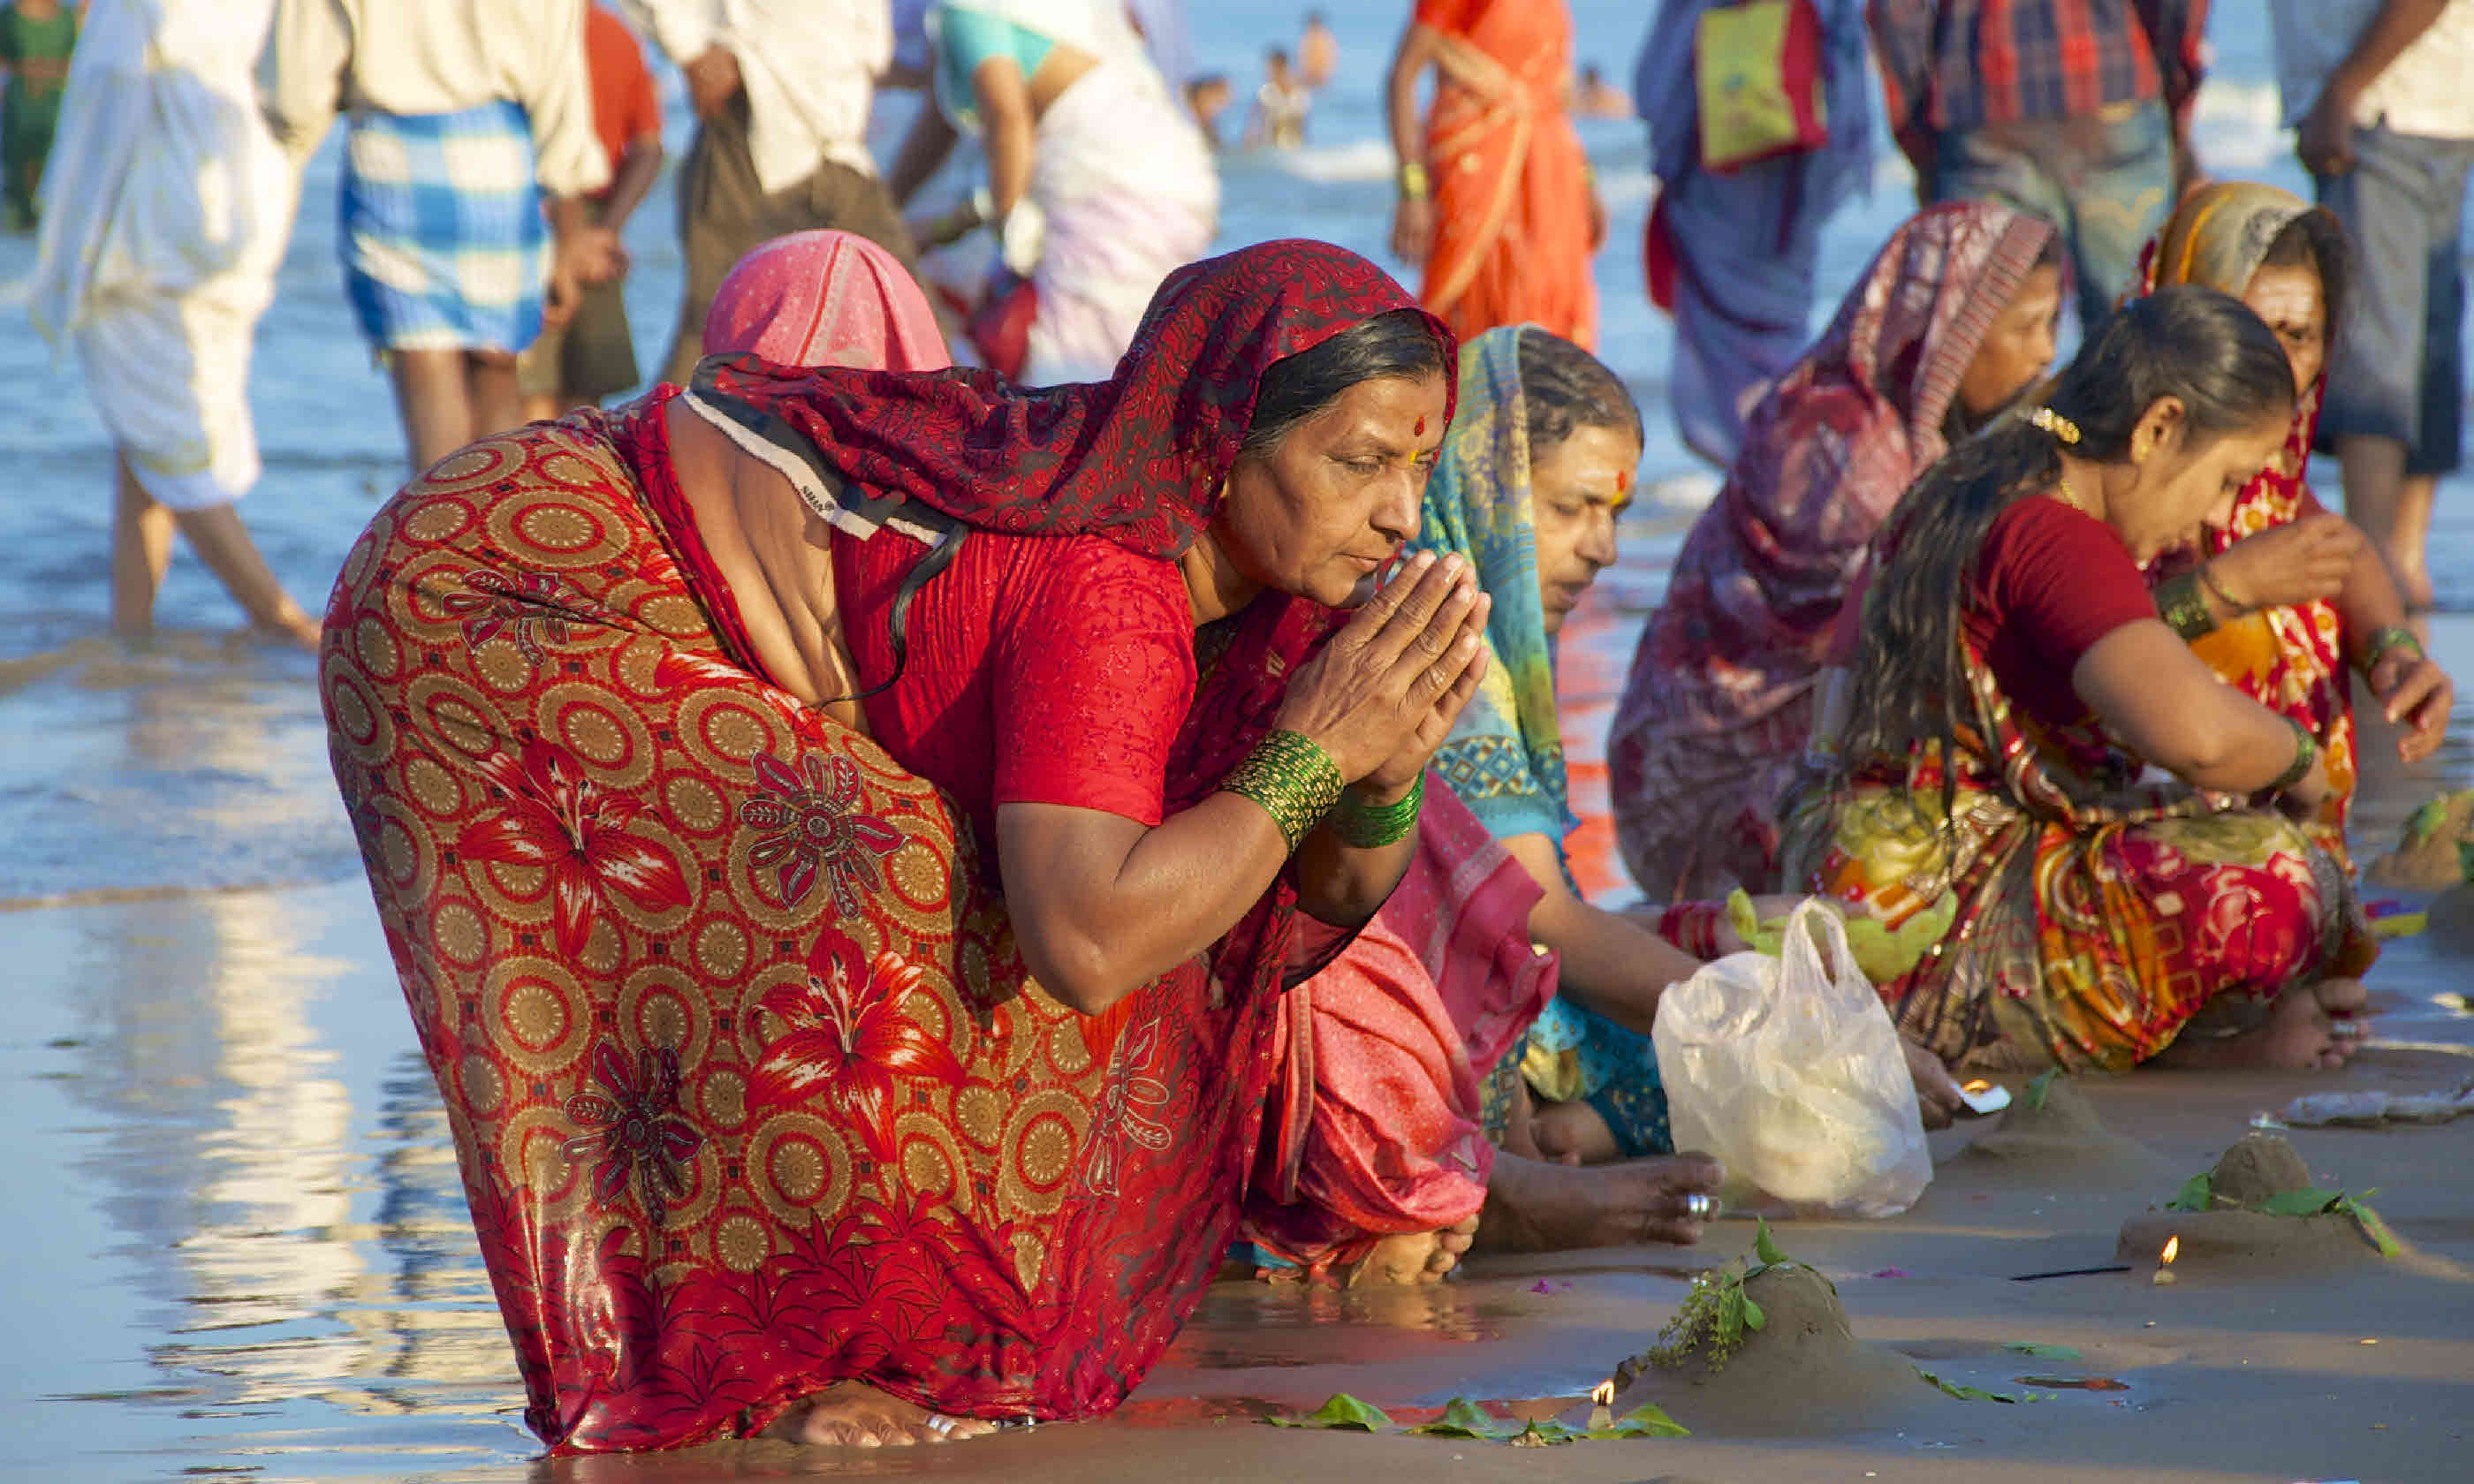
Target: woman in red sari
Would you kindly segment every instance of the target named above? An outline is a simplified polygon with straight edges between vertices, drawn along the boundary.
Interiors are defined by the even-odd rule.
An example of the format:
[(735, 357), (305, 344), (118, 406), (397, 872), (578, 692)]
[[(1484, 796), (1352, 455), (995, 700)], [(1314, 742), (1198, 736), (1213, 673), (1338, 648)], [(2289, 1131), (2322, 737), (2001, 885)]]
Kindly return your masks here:
[(527, 1386), (527, 1420), (556, 1452), (671, 1447), (761, 1431), (813, 1442), (928, 1442), (1011, 1419), (1084, 1418), (1112, 1408), (1166, 1349), (1226, 1249), (1256, 1146), (1277, 992), (1322, 965), (1391, 891), (1409, 856), (1415, 783), (1480, 674), (1485, 606), (1461, 563), (1413, 562), (1378, 592), (1372, 578), (1416, 529), (1419, 491), (1449, 417), (1448, 337), (1370, 264), (1322, 244), (1273, 243), (1183, 269), (1165, 283), (1115, 379), (1031, 393), (980, 371), (797, 371), (743, 355), (707, 361), (694, 388), (490, 439), (439, 465), (384, 507), (349, 558), (329, 610), (321, 668), (334, 764), (420, 1038), (448, 1106), (476, 1228)]
[(2276, 332), (2293, 368), (2298, 404), (2285, 443), (2237, 497), (2224, 523), (2204, 528), (2195, 546), (2159, 562), (2151, 572), (2162, 614), (2225, 682), (2309, 729), (2320, 743), (2331, 789), (2308, 823), (2316, 842), (2341, 865), (2350, 861), (2343, 831), (2357, 776), (2349, 666), (2359, 671), (2389, 720), (2407, 724), (2397, 742), (2401, 758), (2412, 763), (2437, 749), (2449, 714), (2454, 686), (2407, 626), (2407, 611), (2378, 551), (2341, 515), (2322, 508), (2305, 480), (2318, 415), (2328, 348), (2343, 305), (2350, 251), (2336, 218), (2279, 188), (2252, 182), (2221, 182), (2186, 196), (2144, 255), (2142, 292), (2191, 282), (2239, 297)]
[[(1531, 323), (1589, 348), (1595, 345), (1596, 304), (1589, 256), (1604, 234), (1605, 220), (1570, 114), (1572, 23), (1564, 0), (1419, 0), (1389, 71), (1389, 124), (1399, 165), (1392, 250), (1400, 259), (1425, 267), (1420, 300), (1465, 341), (1497, 326)], [(1430, 67), (1438, 73), (1434, 102), (1422, 127), (1417, 113), (1419, 84)]]

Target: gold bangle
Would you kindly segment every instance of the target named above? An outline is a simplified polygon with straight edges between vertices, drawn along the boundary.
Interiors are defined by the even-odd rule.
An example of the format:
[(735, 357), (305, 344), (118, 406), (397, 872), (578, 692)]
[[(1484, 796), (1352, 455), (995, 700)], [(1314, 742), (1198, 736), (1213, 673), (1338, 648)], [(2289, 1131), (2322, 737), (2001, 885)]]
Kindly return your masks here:
[(1401, 164), (1397, 173), (1397, 182), (1400, 195), (1407, 200), (1425, 200), (1430, 193), (1431, 183), (1426, 167), (1422, 162), (1412, 161)]
[(1220, 789), (1249, 800), (1270, 814), (1281, 832), (1291, 854), (1340, 798), (1345, 784), (1338, 767), (1320, 745), (1298, 731), (1276, 730), (1268, 733), (1222, 782)]

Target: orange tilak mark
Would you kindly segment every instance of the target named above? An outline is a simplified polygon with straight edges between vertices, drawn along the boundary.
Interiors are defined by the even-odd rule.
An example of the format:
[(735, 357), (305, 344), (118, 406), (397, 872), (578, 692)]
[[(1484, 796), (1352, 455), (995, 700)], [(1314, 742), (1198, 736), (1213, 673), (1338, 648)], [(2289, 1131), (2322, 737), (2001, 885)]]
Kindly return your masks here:
[(1619, 494), (1628, 491), (1632, 482), (1633, 476), (1630, 471), (1618, 470), (1615, 477), (1616, 489)]
[(1426, 429), (1426, 421), (1421, 416), (1415, 424), (1414, 436), (1422, 436)]

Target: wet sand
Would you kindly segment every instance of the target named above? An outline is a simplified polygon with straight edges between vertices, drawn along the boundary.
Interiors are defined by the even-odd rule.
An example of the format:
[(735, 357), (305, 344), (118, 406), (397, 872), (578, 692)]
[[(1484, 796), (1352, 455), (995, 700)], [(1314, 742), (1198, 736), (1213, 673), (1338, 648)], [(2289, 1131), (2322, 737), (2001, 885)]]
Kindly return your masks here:
[[(1874, 1409), (1816, 1414), (1808, 1387), (1752, 1397), (1657, 1393), (1690, 1438), (1586, 1442), (1546, 1451), (1472, 1441), (1276, 1430), (1259, 1420), (1346, 1392), (1417, 1422), (1458, 1396), (1579, 1423), (1589, 1388), (1654, 1339), (1697, 1270), (1748, 1250), (1750, 1222), (1722, 1221), (1699, 1250), (1636, 1248), (1470, 1262), (1466, 1278), (1434, 1289), (1346, 1293), (1219, 1284), (1169, 1357), (1116, 1417), (941, 1447), (869, 1454), (740, 1444), (657, 1458), (533, 1463), (511, 1363), (466, 1226), (441, 1109), (415, 1052), (360, 883), (0, 911), (0, 944), (21, 1008), (0, 1055), (32, 1189), (52, 1191), (0, 1289), (37, 1352), (19, 1354), (23, 1400), (0, 1406), (51, 1478), (155, 1478), (204, 1468), (261, 1477), (702, 1482), (860, 1471), (941, 1477), (1315, 1479), (1429, 1471), (1474, 1479), (2463, 1479), (2474, 1415), (2474, 1121), (2291, 1133), (2319, 1184), (2365, 1192), (2412, 1251), (2402, 1258), (2181, 1265), (2171, 1288), (2135, 1272), (2017, 1281), (2021, 1275), (2111, 1264), (2119, 1234), (2244, 1134), (2249, 1118), (2308, 1091), (2424, 1091), (2474, 1078), (2474, 1021), (2452, 996), (2467, 975), (2418, 939), (2395, 944), (2373, 976), (2378, 1037), (2341, 1074), (2145, 1074), (2079, 1085), (2107, 1131), (2096, 1158), (2058, 1154), (1988, 1119), (1934, 1137), (1937, 1178), (1916, 1209), (1887, 1223), (1783, 1223), (1781, 1245), (1835, 1281), (1855, 1335), (1961, 1385), (2047, 1399), (2015, 1404), (1951, 1399), (1923, 1383)], [(2378, 784), (2365, 818), (2391, 821), (2438, 780), (2420, 772)], [(2474, 621), (2446, 620), (2441, 644), (2461, 672), (2474, 676)], [(2075, 1348), (2071, 1361), (2008, 1351), (2011, 1343)]]

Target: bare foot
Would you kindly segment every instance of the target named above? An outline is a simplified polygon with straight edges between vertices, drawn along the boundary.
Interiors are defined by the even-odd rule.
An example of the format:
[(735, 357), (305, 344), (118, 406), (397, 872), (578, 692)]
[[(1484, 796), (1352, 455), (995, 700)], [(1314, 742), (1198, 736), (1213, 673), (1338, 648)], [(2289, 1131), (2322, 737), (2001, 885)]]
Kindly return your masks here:
[(2329, 979), (2308, 990), (2291, 989), (2279, 996), (2266, 1024), (2238, 1036), (2204, 1040), (2178, 1040), (2153, 1060), (2155, 1065), (2185, 1069), (2338, 1069), (2351, 1056), (2367, 1027), (2365, 988), (2356, 979)]
[(253, 623), (248, 632), (253, 637), (269, 642), (293, 646), (315, 653), (321, 644), (323, 625), (320, 619), (294, 607), (279, 619)]
[(1568, 1165), (1604, 1163), (1620, 1159), (1622, 1151), (1605, 1118), (1586, 1101), (1539, 1104), (1528, 1119), (1528, 1132), (1541, 1161)]
[(1722, 1165), (1703, 1154), (1682, 1154), (1580, 1168), (1498, 1155), (1482, 1214), (1483, 1251), (1548, 1251), (1653, 1242), (1686, 1245), (1698, 1241), (1705, 1223), (1686, 1213), (1688, 1194), (1715, 1192), (1725, 1178)]
[(1437, 1231), (1398, 1234), (1382, 1238), (1372, 1251), (1350, 1270), (1345, 1285), (1354, 1287), (1368, 1282), (1411, 1285), (1438, 1282), (1456, 1266), (1473, 1243), (1480, 1216), (1472, 1215), (1459, 1224)]
[(832, 1385), (795, 1404), (764, 1430), (764, 1436), (804, 1445), (873, 1448), (942, 1442), (983, 1435), (994, 1430), (996, 1424), (981, 1420), (942, 1416), (853, 1380)]

